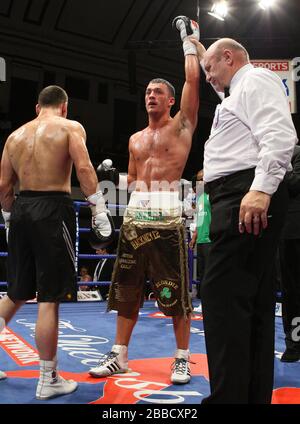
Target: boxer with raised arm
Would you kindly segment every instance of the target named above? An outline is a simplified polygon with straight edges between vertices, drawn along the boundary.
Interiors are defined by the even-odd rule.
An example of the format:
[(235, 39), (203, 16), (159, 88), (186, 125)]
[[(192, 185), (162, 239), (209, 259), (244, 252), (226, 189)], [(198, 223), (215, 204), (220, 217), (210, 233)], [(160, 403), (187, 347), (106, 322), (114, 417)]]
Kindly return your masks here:
[(97, 366), (90, 370), (90, 374), (95, 377), (101, 377), (128, 371), (128, 346), (132, 332), (137, 320), (139, 308), (143, 302), (143, 292), (146, 275), (152, 280), (159, 308), (165, 315), (172, 316), (177, 347), (171, 378), (172, 383), (188, 383), (190, 379), (189, 357), (190, 315), (192, 308), (188, 290), (187, 253), (185, 242), (185, 229), (182, 221), (178, 187), (190, 151), (193, 133), (196, 127), (199, 101), (199, 64), (196, 53), (196, 49), (187, 36), (188, 31), (194, 37), (199, 38), (198, 24), (181, 15), (173, 21), (181, 34), (185, 56), (185, 81), (181, 99), (180, 110), (172, 119), (170, 111), (175, 102), (175, 92), (173, 87), (168, 81), (159, 78), (151, 80), (145, 91), (145, 102), (149, 120), (147, 127), (131, 136), (129, 143), (130, 156), (127, 176), (119, 176), (116, 169), (107, 169), (109, 162), (105, 161), (98, 169), (98, 179), (114, 181), (122, 189), (134, 182), (135, 187), (125, 214), (119, 240), (118, 254), (113, 274), (108, 303), (108, 309), (118, 310), (116, 339), (111, 351), (106, 354)]

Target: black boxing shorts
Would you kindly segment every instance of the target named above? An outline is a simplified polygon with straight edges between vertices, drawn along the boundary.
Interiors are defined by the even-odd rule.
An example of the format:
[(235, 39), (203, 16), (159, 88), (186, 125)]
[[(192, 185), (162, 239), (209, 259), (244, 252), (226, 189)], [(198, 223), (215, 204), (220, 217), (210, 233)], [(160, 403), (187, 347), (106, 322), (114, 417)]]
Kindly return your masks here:
[(14, 203), (12, 209), (8, 241), (8, 296), (13, 300), (28, 300), (37, 297), (37, 302), (77, 301), (77, 276), (75, 262), (76, 217), (72, 199), (67, 193), (59, 192), (22, 191)]

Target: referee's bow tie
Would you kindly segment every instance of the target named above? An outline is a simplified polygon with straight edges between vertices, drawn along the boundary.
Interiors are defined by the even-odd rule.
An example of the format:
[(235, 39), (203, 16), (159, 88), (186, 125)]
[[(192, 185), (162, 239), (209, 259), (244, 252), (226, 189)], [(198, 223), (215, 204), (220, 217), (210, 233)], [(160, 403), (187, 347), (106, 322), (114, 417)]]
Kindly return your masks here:
[(229, 96), (230, 96), (230, 88), (228, 87), (224, 87), (224, 96), (225, 98)]

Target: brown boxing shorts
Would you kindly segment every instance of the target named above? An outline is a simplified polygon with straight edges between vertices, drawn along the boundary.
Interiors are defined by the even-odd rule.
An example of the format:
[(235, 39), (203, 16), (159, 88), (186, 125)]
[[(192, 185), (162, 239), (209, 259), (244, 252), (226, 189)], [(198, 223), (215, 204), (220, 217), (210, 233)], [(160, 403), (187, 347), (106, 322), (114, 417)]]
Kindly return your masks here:
[(183, 224), (176, 224), (166, 227), (157, 226), (141, 227), (131, 223), (126, 223), (121, 226), (117, 258), (112, 277), (108, 303), (108, 310), (116, 310), (123, 315), (129, 315), (143, 305), (145, 281), (151, 280), (159, 308), (166, 316), (187, 315), (193, 310), (188, 290), (188, 282), (187, 249), (185, 241), (185, 228)]

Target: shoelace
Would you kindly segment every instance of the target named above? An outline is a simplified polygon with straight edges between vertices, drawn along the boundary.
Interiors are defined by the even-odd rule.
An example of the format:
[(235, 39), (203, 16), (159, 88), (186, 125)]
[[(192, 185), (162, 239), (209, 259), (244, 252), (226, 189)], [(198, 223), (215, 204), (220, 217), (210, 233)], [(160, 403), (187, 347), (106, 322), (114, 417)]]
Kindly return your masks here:
[(184, 374), (187, 372), (188, 368), (188, 363), (190, 363), (194, 364), (196, 363), (191, 361), (183, 358), (175, 358), (175, 359), (172, 365), (172, 372), (174, 372), (180, 374)]
[(105, 364), (113, 359), (118, 356), (118, 353), (112, 351), (107, 353), (102, 357), (104, 358), (101, 358), (98, 364), (99, 365), (105, 365)]
[(188, 361), (182, 358), (176, 358), (172, 365), (172, 371), (179, 374), (185, 374), (187, 370), (188, 365)]

